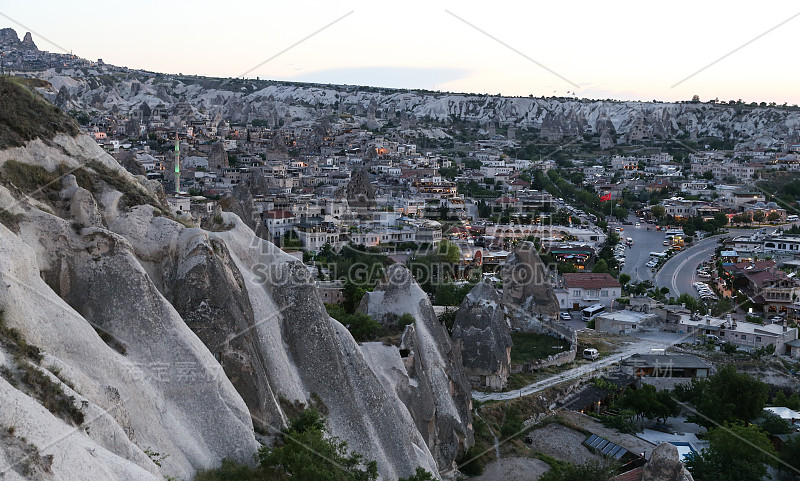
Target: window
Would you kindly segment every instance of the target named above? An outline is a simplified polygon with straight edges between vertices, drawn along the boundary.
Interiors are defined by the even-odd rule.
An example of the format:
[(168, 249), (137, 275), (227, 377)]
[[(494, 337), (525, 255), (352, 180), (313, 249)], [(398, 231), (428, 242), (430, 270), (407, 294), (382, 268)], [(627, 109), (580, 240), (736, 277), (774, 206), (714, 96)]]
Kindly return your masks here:
[(747, 336), (743, 334), (742, 333), (741, 338), (742, 340), (746, 340), (747, 338)]
[(581, 290), (577, 289), (573, 291), (573, 296), (576, 297), (580, 297), (581, 295)]
[(608, 290), (602, 290), (601, 292), (601, 296), (604, 297), (608, 297)]
[(762, 342), (762, 340), (761, 336), (756, 336), (756, 342), (760, 342), (758, 343)]

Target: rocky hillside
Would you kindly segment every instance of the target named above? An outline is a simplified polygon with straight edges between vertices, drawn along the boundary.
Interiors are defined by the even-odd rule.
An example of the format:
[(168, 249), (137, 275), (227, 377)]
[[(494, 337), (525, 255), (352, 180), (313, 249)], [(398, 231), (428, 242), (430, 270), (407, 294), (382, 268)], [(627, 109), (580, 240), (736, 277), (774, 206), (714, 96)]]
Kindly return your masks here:
[[(59, 113), (60, 121), (26, 134), (0, 114), (0, 140), (22, 144), (0, 151), (0, 428), (0, 476), (6, 479), (107, 480), (190, 479), (196, 470), (218, 465), (224, 457), (248, 462), (262, 441), (282, 428), (300, 405), (314, 405), (327, 415), (329, 429), (367, 459), (376, 461), (383, 480), (411, 475), (419, 465), (432, 472), (451, 470), (453, 460), (470, 442), (469, 389), (460, 370), (460, 359), (442, 332), (427, 332), (435, 323), (429, 304), (422, 305), (414, 288), (393, 291), (399, 296), (410, 294), (420, 332), (407, 340), (417, 359), (408, 368), (411, 385), (424, 378), (424, 402), (386, 382), (385, 366), (374, 364), (343, 326), (330, 318), (304, 266), (258, 236), (233, 213), (222, 213), (222, 223), (209, 230), (184, 225), (187, 221), (170, 217), (157, 185), (130, 174), (86, 136), (74, 134), (74, 126)], [(23, 116), (31, 126), (54, 110), (20, 85), (0, 79), (4, 99), (29, 108)]]
[[(648, 138), (671, 138), (679, 136), (711, 136), (738, 141), (756, 141), (766, 146), (777, 140), (798, 140), (797, 131), (800, 126), (800, 111), (796, 108), (762, 107), (696, 103), (633, 102), (556, 98), (527, 98), (411, 91), (234, 79), (222, 79), (142, 73), (103, 66), (104, 70), (80, 69), (49, 70), (35, 74), (53, 85), (41, 92), (64, 109), (127, 114), (142, 110), (162, 109), (166, 114), (201, 115), (238, 122), (262, 119), (275, 126), (286, 119), (313, 120), (337, 113), (354, 115), (356, 121), (377, 127), (389, 121), (410, 128), (421, 127), (426, 120), (449, 124), (455, 121), (496, 124), (538, 129), (545, 135), (555, 138), (588, 134), (609, 134), (626, 141)], [(429, 135), (440, 135), (439, 129), (421, 129)]]

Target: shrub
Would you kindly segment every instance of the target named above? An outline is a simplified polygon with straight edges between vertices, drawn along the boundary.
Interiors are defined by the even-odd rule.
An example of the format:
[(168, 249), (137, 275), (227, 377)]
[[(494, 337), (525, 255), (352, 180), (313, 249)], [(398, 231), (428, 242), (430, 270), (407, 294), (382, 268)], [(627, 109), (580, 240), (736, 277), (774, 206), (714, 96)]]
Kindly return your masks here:
[(402, 328), (409, 325), (413, 324), (417, 321), (416, 320), (412, 314), (408, 313), (404, 313), (398, 320), (398, 326)]
[(5, 322), (4, 313), (0, 310), (0, 345), (7, 349), (16, 360), (27, 359), (39, 364), (43, 356), (39, 348), (33, 345), (28, 344), (17, 329), (7, 326)]
[(23, 214), (14, 214), (9, 211), (5, 209), (0, 208), (0, 222), (13, 232), (19, 234), (19, 224), (23, 217)]
[(377, 464), (373, 461), (367, 462), (359, 455), (354, 452), (348, 452), (347, 443), (334, 436), (326, 436), (324, 432), (325, 423), (316, 409), (312, 407), (304, 411), (280, 436), (279, 445), (273, 448), (265, 447), (260, 449), (257, 456), (261, 467), (265, 472), (288, 476), (297, 481), (327, 480), (342, 481), (374, 481), (377, 477)]

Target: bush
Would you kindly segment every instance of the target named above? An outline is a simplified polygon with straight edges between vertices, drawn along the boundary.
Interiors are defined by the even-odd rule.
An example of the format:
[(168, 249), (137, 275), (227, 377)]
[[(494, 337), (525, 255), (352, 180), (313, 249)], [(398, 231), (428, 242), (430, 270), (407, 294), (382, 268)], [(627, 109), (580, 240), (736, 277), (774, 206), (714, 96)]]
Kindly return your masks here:
[(329, 315), (344, 325), (350, 332), (356, 341), (361, 342), (376, 340), (382, 331), (382, 325), (366, 314), (358, 312), (349, 315), (342, 306), (337, 305), (325, 304)]
[(607, 481), (613, 477), (616, 473), (615, 467), (612, 463), (598, 462), (581, 465), (576, 465), (563, 463), (554, 465), (551, 465), (551, 469), (540, 478), (539, 481)]
[(0, 222), (13, 232), (17, 234), (19, 233), (19, 224), (23, 217), (23, 214), (14, 214), (9, 211), (5, 209), (0, 208)]
[(257, 455), (261, 469), (269, 473), (288, 476), (293, 480), (302, 481), (328, 480), (339, 481), (374, 481), (377, 477), (377, 465), (374, 461), (366, 462), (360, 455), (347, 451), (347, 443), (334, 436), (326, 436), (324, 432), (325, 423), (316, 409), (312, 407), (307, 409), (280, 435), (279, 446), (273, 448), (265, 447), (261, 448)]
[(477, 476), (483, 473), (484, 470), (487, 463), (486, 454), (483, 450), (475, 445), (469, 448), (457, 462), (460, 471), (467, 476)]
[(404, 328), (404, 327), (415, 323), (417, 321), (416, 320), (412, 314), (408, 313), (404, 313), (398, 320), (398, 325), (400, 328)]
[(28, 344), (17, 329), (9, 327), (5, 322), (4, 313), (0, 310), (0, 344), (19, 362), (24, 358), (39, 364), (43, 357), (39, 348), (33, 345)]

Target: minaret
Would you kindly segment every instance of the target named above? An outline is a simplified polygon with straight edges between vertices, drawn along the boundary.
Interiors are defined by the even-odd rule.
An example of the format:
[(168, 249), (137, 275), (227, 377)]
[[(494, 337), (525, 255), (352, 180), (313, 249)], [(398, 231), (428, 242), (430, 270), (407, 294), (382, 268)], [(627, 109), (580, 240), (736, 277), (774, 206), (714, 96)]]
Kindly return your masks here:
[(175, 191), (176, 195), (180, 195), (180, 151), (179, 140), (177, 131), (176, 130), (175, 153), (175, 165), (174, 169), (175, 183)]

